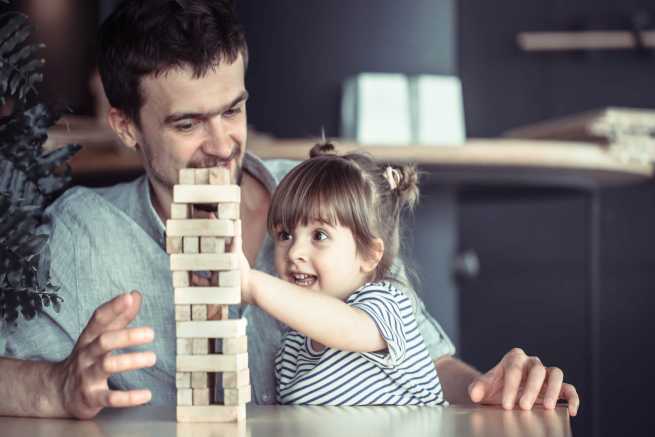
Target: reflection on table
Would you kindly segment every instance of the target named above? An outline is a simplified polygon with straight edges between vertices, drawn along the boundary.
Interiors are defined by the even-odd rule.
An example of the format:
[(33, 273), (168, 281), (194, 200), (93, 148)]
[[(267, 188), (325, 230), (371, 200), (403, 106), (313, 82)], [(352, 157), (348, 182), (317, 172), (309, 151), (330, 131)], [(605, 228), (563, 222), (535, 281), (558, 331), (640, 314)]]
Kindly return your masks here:
[(559, 406), (556, 410), (506, 411), (499, 408), (485, 407), (382, 407), (249, 406), (247, 421), (239, 423), (217, 424), (179, 424), (175, 422), (174, 408), (162, 407), (145, 407), (129, 409), (106, 410), (93, 420), (89, 421), (0, 417), (0, 434), (4, 437), (42, 436), (57, 437), (154, 436), (161, 437), (176, 436), (210, 437), (309, 436), (315, 437), (332, 436), (400, 437), (443, 436), (493, 436), (516, 437), (522, 436), (545, 437), (571, 436), (570, 423), (565, 407)]

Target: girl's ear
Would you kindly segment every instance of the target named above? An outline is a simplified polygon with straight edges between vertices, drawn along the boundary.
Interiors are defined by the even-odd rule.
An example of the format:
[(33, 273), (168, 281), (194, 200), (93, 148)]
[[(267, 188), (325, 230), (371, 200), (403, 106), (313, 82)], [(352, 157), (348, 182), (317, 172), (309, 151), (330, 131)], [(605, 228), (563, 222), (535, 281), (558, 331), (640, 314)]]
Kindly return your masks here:
[(124, 144), (126, 146), (130, 148), (136, 148), (138, 144), (136, 128), (133, 121), (124, 113), (116, 108), (112, 107), (108, 110), (107, 118), (108, 124)]
[(384, 252), (384, 243), (382, 239), (376, 237), (372, 242), (366, 257), (363, 261), (361, 268), (362, 272), (367, 273), (373, 272), (381, 260), (383, 256)]

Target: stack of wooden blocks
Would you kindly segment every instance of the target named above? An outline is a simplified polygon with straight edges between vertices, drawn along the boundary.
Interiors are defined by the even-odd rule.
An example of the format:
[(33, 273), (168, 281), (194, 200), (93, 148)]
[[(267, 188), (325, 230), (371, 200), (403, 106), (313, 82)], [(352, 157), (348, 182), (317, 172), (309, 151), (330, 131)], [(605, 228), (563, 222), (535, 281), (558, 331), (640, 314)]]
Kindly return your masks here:
[[(179, 175), (179, 184), (174, 186), (170, 220), (166, 224), (167, 239), (166, 245), (170, 258), (174, 292), (177, 346), (176, 375), (178, 422), (227, 422), (244, 420), (246, 413), (245, 404), (250, 401), (251, 393), (248, 365), (246, 319), (229, 319), (229, 304), (240, 304), (240, 275), (238, 254), (226, 252), (232, 238), (240, 234), (241, 224), (239, 218), (240, 186), (231, 184), (229, 170), (225, 168), (181, 169)], [(203, 286), (195, 286), (190, 276), (195, 273), (197, 277), (206, 277)], [(204, 212), (204, 218), (197, 218), (202, 210), (212, 210), (216, 206), (216, 215)]]

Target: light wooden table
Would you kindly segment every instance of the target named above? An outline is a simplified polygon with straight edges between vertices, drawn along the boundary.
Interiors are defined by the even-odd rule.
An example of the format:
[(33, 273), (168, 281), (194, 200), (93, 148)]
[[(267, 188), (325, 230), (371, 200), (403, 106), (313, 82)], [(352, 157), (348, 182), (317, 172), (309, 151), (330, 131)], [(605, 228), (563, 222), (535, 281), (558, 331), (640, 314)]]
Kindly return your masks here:
[(212, 437), (245, 436), (252, 437), (289, 437), (300, 436), (307, 437), (348, 436), (383, 437), (459, 436), (466, 437), (489, 436), (517, 437), (521, 436), (544, 437), (563, 437), (571, 435), (569, 419), (565, 407), (559, 406), (554, 410), (510, 411), (489, 407), (322, 407), (248, 406), (248, 420), (242, 423), (218, 424), (179, 424), (175, 422), (174, 408), (160, 407), (144, 407), (120, 410), (104, 410), (95, 420), (83, 421), (60, 419), (44, 419), (0, 417), (0, 435), (4, 437), (98, 437), (121, 436), (167, 437), (171, 436)]

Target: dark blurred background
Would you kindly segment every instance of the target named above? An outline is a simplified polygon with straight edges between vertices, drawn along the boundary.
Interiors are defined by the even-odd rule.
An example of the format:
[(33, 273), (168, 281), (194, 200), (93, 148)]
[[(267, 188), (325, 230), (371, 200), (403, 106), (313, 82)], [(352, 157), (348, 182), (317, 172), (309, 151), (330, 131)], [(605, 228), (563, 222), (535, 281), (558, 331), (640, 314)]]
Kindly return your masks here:
[[(421, 278), (420, 290), (431, 311), (456, 342), (458, 355), (483, 371), (492, 367), (510, 347), (518, 346), (541, 357), (545, 364), (560, 366), (582, 396), (580, 415), (572, 421), (574, 436), (607, 436), (651, 433), (654, 425), (650, 407), (655, 386), (651, 373), (655, 358), (651, 336), (655, 326), (651, 315), (655, 300), (655, 257), (652, 250), (655, 189), (650, 181), (619, 187), (585, 187), (556, 183), (503, 180), (448, 183), (430, 171), (424, 180), (422, 204), (411, 224), (410, 253)], [(651, 0), (504, 0), (498, 1), (448, 0), (354, 0), (346, 1), (294, 0), (237, 0), (237, 5), (250, 45), (250, 65), (247, 75), (249, 124), (259, 132), (282, 138), (310, 138), (325, 128), (328, 135), (338, 136), (343, 80), (360, 72), (456, 75), (462, 82), (466, 127), (468, 137), (496, 138), (508, 129), (552, 118), (610, 106), (655, 108), (655, 49), (529, 53), (519, 49), (515, 37), (522, 31), (655, 29), (655, 3)], [(96, 116), (96, 101), (89, 86), (94, 67), (94, 36), (99, 22), (118, 2), (110, 0), (15, 0), (12, 5), (28, 13), (36, 27), (35, 38), (48, 44), (43, 54), (47, 61), (41, 96), (50, 103), (79, 115)], [(110, 184), (119, 176), (96, 172), (92, 182)]]

